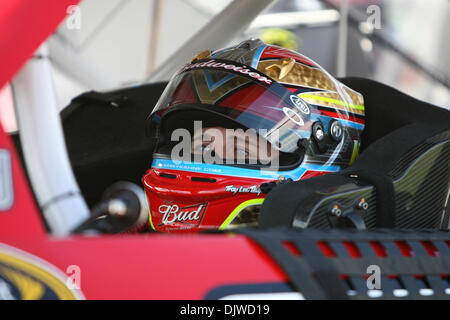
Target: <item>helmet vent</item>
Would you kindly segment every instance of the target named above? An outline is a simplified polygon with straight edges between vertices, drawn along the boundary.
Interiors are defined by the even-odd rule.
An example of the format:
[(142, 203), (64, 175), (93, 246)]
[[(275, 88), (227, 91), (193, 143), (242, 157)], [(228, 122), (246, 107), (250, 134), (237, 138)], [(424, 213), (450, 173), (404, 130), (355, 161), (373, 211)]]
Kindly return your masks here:
[(160, 173), (159, 176), (164, 178), (175, 179), (176, 179), (176, 175), (164, 173)]
[(201, 182), (214, 183), (216, 182), (216, 179), (211, 178), (195, 177), (191, 177), (191, 181), (197, 182)]

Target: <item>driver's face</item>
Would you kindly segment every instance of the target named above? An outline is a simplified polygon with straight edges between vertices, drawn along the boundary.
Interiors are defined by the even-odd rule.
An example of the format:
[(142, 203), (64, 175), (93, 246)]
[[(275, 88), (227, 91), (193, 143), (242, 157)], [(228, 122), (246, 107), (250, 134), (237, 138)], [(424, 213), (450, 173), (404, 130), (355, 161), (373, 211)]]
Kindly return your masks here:
[(273, 149), (272, 145), (265, 139), (259, 136), (255, 133), (244, 132), (243, 130), (234, 130), (221, 127), (209, 127), (195, 131), (192, 141), (192, 152), (195, 154), (206, 152), (214, 152), (215, 156), (224, 160), (228, 159), (231, 160), (242, 159), (267, 162), (273, 160), (271, 157), (278, 154), (277, 150)]

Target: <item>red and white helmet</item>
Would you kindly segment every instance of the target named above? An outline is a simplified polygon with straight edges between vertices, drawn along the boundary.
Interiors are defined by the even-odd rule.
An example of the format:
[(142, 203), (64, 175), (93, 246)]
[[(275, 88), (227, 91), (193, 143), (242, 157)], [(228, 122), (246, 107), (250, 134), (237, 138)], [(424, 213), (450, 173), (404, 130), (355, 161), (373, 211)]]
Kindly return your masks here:
[(356, 157), (360, 143), (360, 135), (364, 127), (364, 109), (362, 96), (338, 81), (316, 63), (301, 54), (273, 45), (267, 45), (258, 39), (251, 39), (232, 47), (212, 52), (204, 50), (173, 76), (149, 118), (149, 130), (157, 142), (152, 165), (143, 178), (149, 205), (151, 226), (158, 231), (193, 231), (231, 228), (243, 225), (256, 225), (258, 216), (258, 209), (264, 200), (267, 185), (278, 180), (298, 180), (338, 171), (348, 166)]

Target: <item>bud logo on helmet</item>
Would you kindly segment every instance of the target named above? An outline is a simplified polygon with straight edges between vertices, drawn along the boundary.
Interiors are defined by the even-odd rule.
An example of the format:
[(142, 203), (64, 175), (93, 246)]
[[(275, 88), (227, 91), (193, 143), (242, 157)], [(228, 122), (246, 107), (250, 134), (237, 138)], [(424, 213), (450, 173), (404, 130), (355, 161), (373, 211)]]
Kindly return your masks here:
[(192, 205), (181, 207), (175, 204), (164, 204), (159, 207), (159, 212), (161, 215), (161, 219), (158, 226), (165, 225), (163, 226), (171, 225), (177, 223), (182, 223), (192, 227), (196, 227), (200, 225), (208, 203), (204, 203), (200, 204)]

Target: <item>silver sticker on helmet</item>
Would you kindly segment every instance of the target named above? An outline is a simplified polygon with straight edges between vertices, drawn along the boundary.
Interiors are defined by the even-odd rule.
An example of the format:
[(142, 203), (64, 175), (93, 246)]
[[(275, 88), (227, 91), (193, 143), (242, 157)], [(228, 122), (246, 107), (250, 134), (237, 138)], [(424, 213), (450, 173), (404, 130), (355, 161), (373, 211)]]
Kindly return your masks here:
[(304, 122), (302, 118), (295, 110), (287, 108), (288, 107), (283, 107), (283, 111), (288, 118), (295, 123), (300, 126), (304, 126)]
[(303, 113), (307, 115), (311, 114), (310, 113), (310, 109), (306, 102), (304, 101), (299, 97), (295, 95), (291, 95), (290, 98), (291, 102)]

